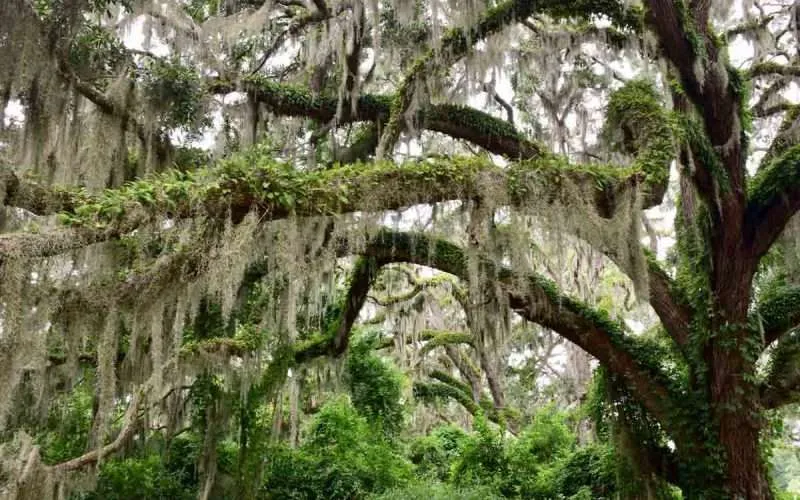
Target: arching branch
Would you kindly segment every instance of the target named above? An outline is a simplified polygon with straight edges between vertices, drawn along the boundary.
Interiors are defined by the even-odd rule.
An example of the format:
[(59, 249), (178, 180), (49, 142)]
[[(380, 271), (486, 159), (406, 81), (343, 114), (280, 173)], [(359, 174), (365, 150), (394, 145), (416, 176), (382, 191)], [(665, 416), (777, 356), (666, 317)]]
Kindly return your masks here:
[[(389, 118), (393, 95), (362, 94), (354, 104), (346, 98), (341, 107), (337, 96), (316, 95), (304, 88), (275, 82), (262, 78), (250, 77), (238, 84), (217, 80), (209, 82), (208, 87), (211, 92), (224, 94), (239, 90), (247, 92), (255, 101), (264, 105), (274, 114), (286, 116), (304, 116), (321, 123), (329, 123), (336, 118), (338, 125), (362, 121), (381, 123)], [(415, 118), (421, 128), (440, 133), (475, 144), (493, 153), (512, 159), (530, 159), (543, 156), (547, 152), (543, 146), (526, 138), (509, 123), (470, 107), (448, 104), (425, 106)], [(343, 113), (337, 117), (339, 108)]]
[[(490, 261), (483, 261), (482, 265), (487, 267), (486, 276), (495, 276), (507, 291), (512, 308), (529, 320), (551, 329), (581, 347), (622, 378), (644, 403), (654, 416), (663, 422), (668, 422), (667, 413), (672, 398), (666, 385), (661, 382), (660, 370), (656, 367), (647, 367), (636, 353), (637, 349), (635, 340), (624, 334), (622, 327), (604, 315), (569, 297), (561, 295), (551, 282), (537, 275), (520, 276), (504, 268), (496, 268)], [(467, 257), (459, 247), (441, 240), (431, 241), (427, 236), (404, 233), (393, 233), (387, 231), (375, 237), (365, 253), (378, 257), (430, 266), (469, 281)]]
[[(362, 211), (386, 211), (414, 205), (473, 198), (489, 186), (495, 193), (498, 206), (521, 206), (533, 203), (541, 204), (542, 197), (555, 201), (570, 196), (576, 185), (594, 194), (597, 209), (601, 216), (610, 217), (616, 212), (624, 191), (641, 189), (650, 180), (642, 172), (600, 167), (566, 165), (556, 160), (515, 163), (507, 168), (498, 167), (485, 158), (459, 159), (432, 159), (398, 165), (382, 162), (310, 172), (296, 171), (279, 162), (244, 155), (210, 169), (189, 174), (171, 173), (93, 197), (81, 192), (71, 206), (80, 205), (80, 210), (64, 214), (64, 218), (75, 227), (40, 233), (16, 233), (0, 235), (0, 261), (22, 255), (33, 258), (54, 256), (95, 243), (116, 239), (142, 226), (168, 218), (188, 218), (201, 215), (222, 220), (230, 216), (237, 224), (248, 212), (257, 211), (264, 220), (276, 220), (291, 216), (311, 216)], [(551, 183), (547, 180), (569, 178), (573, 187), (562, 181)], [(544, 194), (537, 186), (549, 186)]]

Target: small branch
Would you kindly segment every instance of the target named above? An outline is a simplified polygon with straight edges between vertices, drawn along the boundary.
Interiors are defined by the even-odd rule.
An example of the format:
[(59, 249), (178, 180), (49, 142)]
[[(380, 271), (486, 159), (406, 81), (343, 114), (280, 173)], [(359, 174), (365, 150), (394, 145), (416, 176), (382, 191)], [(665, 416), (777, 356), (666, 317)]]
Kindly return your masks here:
[(783, 76), (800, 77), (800, 65), (782, 65), (777, 63), (767, 62), (763, 62), (755, 65), (748, 70), (748, 74), (751, 79), (766, 76), (772, 76), (776, 75)]
[(122, 428), (115, 439), (110, 443), (97, 450), (90, 451), (79, 457), (58, 464), (51, 467), (54, 472), (63, 473), (74, 471), (98, 462), (103, 457), (111, 454), (122, 448), (129, 440), (135, 432), (139, 408), (144, 398), (144, 388), (140, 388), (133, 396), (124, 417)]
[(514, 127), (514, 118), (513, 107), (497, 93), (493, 85), (491, 85), (488, 83), (484, 83), (483, 90), (491, 95), (494, 100), (506, 111), (507, 121)]
[(768, 148), (765, 155), (761, 161), (759, 171), (767, 167), (772, 163), (774, 159), (782, 155), (791, 147), (800, 143), (800, 104), (793, 104), (786, 108), (784, 117), (776, 135), (774, 139)]
[(266, 49), (259, 62), (249, 74), (254, 75), (262, 69), (266, 63), (283, 45), (287, 40), (296, 37), (310, 25), (324, 21), (330, 17), (327, 7), (325, 10), (317, 10), (300, 17), (286, 29), (279, 34), (273, 41), (271, 45)]
[(760, 31), (766, 31), (769, 24), (776, 16), (772, 14), (740, 24), (728, 30), (724, 34), (725, 38), (728, 39), (742, 35), (751, 35)]

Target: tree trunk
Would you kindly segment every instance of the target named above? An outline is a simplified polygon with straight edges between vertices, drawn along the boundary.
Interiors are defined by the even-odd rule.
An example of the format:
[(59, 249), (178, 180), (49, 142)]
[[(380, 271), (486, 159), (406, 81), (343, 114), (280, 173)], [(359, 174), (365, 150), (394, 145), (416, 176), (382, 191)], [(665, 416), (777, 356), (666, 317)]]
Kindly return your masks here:
[(730, 498), (746, 500), (772, 499), (765, 465), (762, 461), (760, 450), (761, 411), (757, 388), (746, 380), (754, 376), (755, 368), (746, 362), (738, 352), (723, 352), (718, 348), (715, 353), (714, 371), (712, 375), (712, 403), (719, 420), (719, 441), (726, 458), (726, 489), (730, 494)]
[(750, 411), (743, 411), (722, 419), (720, 426), (720, 440), (727, 457), (726, 478), (726, 488), (731, 498), (739, 500), (769, 500), (773, 498), (768, 481), (766, 469), (761, 461), (758, 430), (749, 425), (745, 416)]

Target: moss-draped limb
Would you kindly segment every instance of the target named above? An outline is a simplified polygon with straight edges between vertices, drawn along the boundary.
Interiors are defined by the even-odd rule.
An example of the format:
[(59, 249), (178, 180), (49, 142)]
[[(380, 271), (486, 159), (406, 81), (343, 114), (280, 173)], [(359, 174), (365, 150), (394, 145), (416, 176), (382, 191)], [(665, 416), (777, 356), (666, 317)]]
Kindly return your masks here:
[(35, 27), (42, 40), (48, 42), (40, 45), (39, 55), (51, 62), (53, 70), (52, 76), (59, 77), (103, 113), (118, 120), (134, 131), (146, 149), (150, 149), (158, 156), (159, 160), (165, 161), (170, 158), (173, 152), (173, 147), (165, 133), (147, 125), (128, 110), (124, 104), (119, 102), (88, 82), (82, 80), (80, 76), (74, 71), (70, 63), (69, 51), (72, 41), (65, 37), (71, 30), (64, 29), (58, 36), (55, 30), (36, 13), (33, 2), (16, 2), (18, 8), (14, 8), (14, 15), (22, 23), (24, 18), (24, 23)]
[(533, 0), (508, 0), (488, 10), (475, 24), (462, 28), (452, 28), (442, 37), (436, 49), (430, 49), (417, 59), (405, 76), (392, 102), (390, 115), (378, 146), (377, 157), (389, 156), (397, 141), (402, 130), (402, 121), (404, 113), (409, 109), (415, 94), (423, 84), (425, 79), (446, 70), (456, 62), (466, 56), (475, 44), (499, 32), (512, 23), (524, 20), (539, 10), (557, 18), (582, 18), (587, 19), (595, 15), (606, 15), (618, 26), (630, 28), (640, 26), (637, 10), (626, 8), (622, 2), (599, 0), (583, 0), (566, 5), (562, 2), (550, 0), (539, 1)]
[(424, 401), (433, 401), (437, 399), (451, 398), (461, 404), (470, 414), (474, 415), (478, 414), (481, 410), (480, 406), (472, 399), (470, 392), (466, 392), (458, 388), (442, 382), (418, 382), (414, 382), (413, 389), (415, 397)]
[(379, 159), (390, 155), (402, 130), (402, 118), (425, 79), (443, 68), (447, 68), (465, 56), (471, 49), (473, 45), (498, 32), (515, 21), (527, 18), (534, 12), (539, 3), (533, 0), (507, 0), (486, 12), (478, 22), (465, 28), (452, 28), (441, 39), (438, 50), (430, 49), (413, 64), (401, 84), (392, 102), (389, 117), (381, 137), (376, 154)]
[(781, 338), (772, 355), (768, 372), (760, 388), (762, 406), (766, 408), (777, 408), (784, 405), (800, 401), (800, 332), (794, 331)]
[(409, 279), (411, 288), (398, 294), (389, 294), (385, 297), (381, 297), (374, 295), (370, 296), (370, 300), (383, 307), (386, 307), (411, 300), (424, 290), (428, 288), (444, 285), (458, 286), (452, 278), (447, 275), (442, 275), (424, 279), (418, 279), (412, 275), (409, 275)]
[(485, 157), (433, 159), (403, 163), (377, 162), (345, 166), (321, 171), (303, 172), (295, 170), (289, 165), (252, 153), (226, 160), (213, 167), (190, 172), (172, 171), (95, 195), (89, 195), (82, 191), (75, 193), (74, 209), (61, 214), (62, 222), (73, 227), (40, 233), (13, 233), (0, 236), (0, 260), (21, 255), (31, 257), (48, 257), (99, 242), (115, 239), (140, 227), (169, 218), (187, 218), (202, 216), (219, 219), (230, 217), (237, 223), (250, 211), (257, 211), (263, 220), (274, 220), (292, 216), (313, 216), (355, 212), (392, 210), (413, 205), (473, 198), (491, 188), (498, 206), (540, 203), (543, 197), (555, 201), (568, 197), (575, 190), (566, 185), (580, 186), (594, 194), (596, 207), (602, 216), (609, 217), (616, 211), (620, 191), (641, 189), (648, 176), (628, 168), (618, 168), (599, 165), (572, 165), (555, 157), (515, 163), (507, 168), (498, 167)]
[[(704, 129), (713, 147), (718, 148), (732, 185), (729, 195), (736, 198), (730, 200), (730, 210), (741, 210), (745, 174), (741, 138), (743, 124), (740, 116), (742, 112), (742, 76), (727, 66), (724, 54), (718, 46), (707, 22), (708, 16), (707, 5), (699, 11), (692, 11), (684, 0), (646, 0), (647, 21), (659, 38), (663, 52), (678, 72), (682, 88), (703, 119)], [(731, 218), (740, 214), (730, 213)], [(708, 168), (704, 164), (699, 168)], [(704, 5), (702, 1), (696, 5)]]
[(800, 145), (795, 145), (758, 172), (752, 181), (749, 191), (745, 225), (744, 240), (750, 244), (752, 255), (757, 259), (766, 253), (783, 230), (788, 221), (800, 208)]
[[(406, 343), (411, 343), (417, 341), (424, 342), (420, 352), (426, 352), (440, 346), (462, 344), (473, 345), (474, 341), (472, 334), (465, 332), (457, 332), (445, 330), (424, 330), (414, 335), (405, 337)], [(395, 346), (395, 337), (384, 337), (378, 346), (379, 349), (389, 349)]]
[(439, 331), (434, 333), (426, 343), (422, 347), (419, 352), (420, 357), (437, 348), (442, 347), (460, 345), (467, 345), (473, 347), (475, 346), (474, 337), (471, 333), (459, 332)]
[[(484, 414), (491, 421), (503, 426), (509, 423), (507, 419), (513, 412), (496, 409), (488, 399), (482, 398), (479, 403), (473, 399), (471, 389), (464, 383), (440, 371), (435, 371), (430, 376), (436, 380), (429, 382), (422, 382), (418, 381), (413, 384), (413, 390), (415, 398), (428, 402), (443, 399), (452, 399), (459, 403), (468, 412), (472, 415)], [(516, 427), (513, 422), (511, 427)]]
[[(264, 105), (275, 115), (307, 117), (324, 124), (338, 118), (338, 125), (361, 121), (384, 122), (389, 118), (393, 95), (364, 94), (358, 97), (354, 107), (347, 101), (340, 108), (337, 96), (314, 95), (308, 88), (275, 82), (266, 78), (253, 76), (246, 78), (238, 85), (219, 80), (209, 82), (209, 90), (216, 93), (227, 93), (237, 90), (244, 90), (255, 101)], [(419, 111), (416, 119), (420, 127), (473, 143), (492, 153), (515, 159), (530, 159), (540, 157), (547, 151), (545, 147), (528, 139), (510, 124), (489, 114), (470, 107), (450, 104), (433, 104)], [(338, 109), (343, 111), (343, 115), (337, 117)]]
[(782, 122), (776, 135), (760, 163), (759, 170), (767, 167), (777, 158), (786, 152), (789, 148), (800, 143), (800, 126), (797, 125), (800, 118), (800, 104), (795, 104), (781, 103), (764, 110), (765, 114), (770, 112), (772, 108), (780, 108), (779, 112), (785, 112)]
[(74, 210), (80, 201), (74, 192), (49, 188), (34, 180), (16, 174), (10, 166), (0, 163), (0, 186), (4, 187), (5, 197), (2, 201), (3, 205), (24, 209), (36, 215), (43, 215), (66, 211)]
[[(520, 276), (504, 268), (498, 268), (485, 259), (481, 264), (487, 268), (485, 275), (495, 277), (508, 292), (512, 308), (528, 320), (553, 330), (594, 356), (614, 373), (619, 375), (642, 401), (652, 414), (666, 425), (671, 422), (670, 411), (676, 396), (671, 390), (665, 376), (658, 366), (658, 356), (648, 357), (633, 338), (625, 334), (621, 324), (610, 319), (606, 313), (593, 309), (570, 297), (562, 295), (553, 283), (538, 275)], [(433, 240), (423, 235), (385, 231), (374, 238), (373, 242), (366, 251), (371, 255), (406, 262), (429, 266), (454, 275), (464, 280), (469, 280), (467, 256), (461, 248), (443, 240)]]
[(771, 292), (760, 300), (755, 310), (754, 320), (759, 323), (763, 334), (765, 346), (769, 346), (783, 335), (800, 324), (800, 286), (786, 286)]
[(747, 75), (751, 78), (755, 78), (763, 76), (769, 76), (773, 75), (799, 77), (800, 75), (800, 65), (785, 65), (772, 62), (761, 62), (754, 65), (747, 71)]

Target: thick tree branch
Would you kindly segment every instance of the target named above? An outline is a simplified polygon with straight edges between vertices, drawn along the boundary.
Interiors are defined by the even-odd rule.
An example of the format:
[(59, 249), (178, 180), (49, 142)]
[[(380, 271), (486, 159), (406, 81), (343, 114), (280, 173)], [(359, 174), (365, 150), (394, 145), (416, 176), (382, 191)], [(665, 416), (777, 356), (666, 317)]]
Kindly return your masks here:
[[(381, 123), (386, 121), (389, 117), (393, 96), (365, 94), (360, 96), (355, 104), (345, 100), (339, 108), (339, 99), (334, 96), (315, 96), (308, 90), (301, 87), (277, 83), (266, 79), (250, 77), (237, 85), (217, 80), (209, 83), (209, 90), (216, 93), (228, 93), (238, 90), (246, 91), (255, 101), (265, 105), (272, 113), (279, 115), (307, 117), (321, 123), (329, 123), (336, 119), (338, 125), (362, 121)], [(475, 144), (493, 153), (512, 159), (532, 159), (546, 155), (546, 148), (535, 142), (528, 140), (510, 124), (481, 111), (465, 106), (441, 104), (424, 107), (418, 114), (416, 120), (421, 128), (440, 133)], [(342, 110), (342, 115), (337, 117), (338, 109)]]
[[(657, 34), (664, 53), (678, 72), (683, 89), (703, 119), (704, 128), (715, 154), (719, 155), (722, 164), (727, 174), (728, 189), (720, 207), (727, 225), (737, 236), (741, 234), (741, 228), (735, 221), (741, 220), (745, 197), (744, 188), (745, 177), (744, 158), (741, 146), (741, 126), (740, 115), (742, 77), (728, 68), (719, 49), (716, 45), (706, 22), (708, 1), (697, 1), (691, 13), (684, 10), (671, 0), (647, 0), (648, 22)], [(698, 168), (709, 169), (712, 165), (698, 165)], [(720, 247), (725, 247), (728, 241), (720, 241)], [(725, 234), (719, 240), (728, 240)]]
[(749, 244), (754, 257), (759, 258), (765, 254), (783, 231), (790, 218), (800, 209), (800, 144), (788, 149), (785, 153), (758, 172), (751, 184), (743, 238)]
[(213, 169), (188, 173), (170, 173), (92, 197), (80, 192), (80, 209), (64, 214), (64, 219), (75, 227), (40, 233), (16, 233), (0, 235), (0, 260), (22, 255), (33, 258), (54, 256), (95, 243), (115, 239), (139, 227), (161, 221), (165, 218), (188, 218), (202, 215), (219, 219), (230, 217), (237, 223), (250, 211), (257, 211), (263, 220), (274, 220), (292, 216), (311, 216), (364, 211), (386, 211), (414, 205), (474, 198), (489, 188), (498, 206), (542, 205), (542, 198), (556, 202), (574, 194), (576, 186), (594, 195), (597, 211), (604, 217), (613, 216), (624, 191), (642, 189), (649, 179), (642, 172), (600, 167), (566, 165), (557, 160), (514, 163), (508, 168), (497, 167), (487, 159), (443, 159), (397, 164), (383, 162), (311, 172), (296, 171), (281, 163), (253, 157), (242, 156), (222, 163)]
[(763, 31), (767, 31), (768, 24), (777, 16), (773, 15), (768, 15), (760, 18), (756, 18), (728, 29), (723, 35), (728, 39), (742, 35), (751, 35)]
[(516, 434), (519, 424), (513, 416), (514, 412), (503, 408), (497, 408), (487, 397), (479, 396), (477, 402), (470, 386), (440, 370), (435, 370), (429, 374), (433, 382), (415, 382), (413, 388), (415, 397), (427, 401), (433, 401), (439, 399), (449, 398), (458, 402), (472, 415), (485, 414), (489, 420), (501, 425), (508, 425), (512, 434)]
[[(520, 276), (506, 269), (496, 267), (487, 260), (481, 263), (487, 268), (486, 276), (494, 276), (507, 290), (512, 308), (528, 320), (553, 330), (597, 358), (602, 364), (621, 377), (643, 402), (650, 412), (663, 423), (668, 422), (668, 409), (673, 399), (657, 367), (645, 366), (637, 352), (636, 341), (625, 334), (621, 326), (604, 315), (569, 297), (561, 295), (551, 282), (537, 275)], [(431, 241), (427, 236), (387, 232), (377, 235), (366, 252), (376, 257), (430, 266), (468, 281), (470, 276), (466, 255), (459, 247), (441, 240)]]
[(692, 310), (679, 287), (659, 264), (653, 255), (647, 255), (649, 291), (649, 302), (658, 316), (667, 332), (681, 349), (685, 348), (689, 339), (689, 334), (692, 317)]

